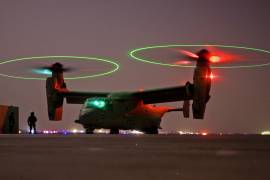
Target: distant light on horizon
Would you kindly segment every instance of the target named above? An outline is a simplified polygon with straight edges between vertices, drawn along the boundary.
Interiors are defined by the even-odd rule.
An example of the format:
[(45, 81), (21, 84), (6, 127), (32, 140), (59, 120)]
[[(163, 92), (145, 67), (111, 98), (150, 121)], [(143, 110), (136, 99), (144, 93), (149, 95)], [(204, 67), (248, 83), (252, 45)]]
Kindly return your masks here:
[(263, 131), (262, 130), (261, 135), (270, 135), (270, 131)]
[(203, 136), (207, 136), (209, 134), (206, 132), (202, 132), (201, 135)]
[(109, 130), (105, 129), (97, 129), (93, 132), (100, 134), (108, 134), (109, 132)]
[(176, 132), (181, 135), (198, 135), (201, 133), (197, 132), (187, 131), (180, 131), (182, 130)]
[(145, 134), (142, 132), (137, 130), (133, 130), (132, 129), (131, 134)]
[(70, 132), (74, 133), (78, 133), (78, 130), (76, 129), (74, 129)]

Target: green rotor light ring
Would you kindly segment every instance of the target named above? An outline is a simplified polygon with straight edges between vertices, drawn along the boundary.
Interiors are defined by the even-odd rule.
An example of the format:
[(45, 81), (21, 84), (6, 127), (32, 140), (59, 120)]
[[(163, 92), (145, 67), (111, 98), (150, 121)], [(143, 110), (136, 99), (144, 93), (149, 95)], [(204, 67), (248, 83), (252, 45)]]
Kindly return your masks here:
[[(142, 52), (146, 50), (153, 49), (162, 48), (181, 47), (205, 47), (209, 46), (225, 48), (242, 49), (250, 51), (260, 52), (262, 53), (266, 53), (270, 55), (270, 51), (265, 50), (256, 48), (245, 47), (241, 46), (221, 45), (212, 44), (204, 45), (197, 45), (175, 44), (173, 45), (161, 45), (151, 46), (134, 49), (129, 52), (129, 56), (136, 60), (146, 63), (154, 64), (158, 65), (174, 67), (194, 68), (196, 66), (186, 65), (172, 64), (159, 62), (152, 60), (146, 59), (138, 56), (136, 53)], [(226, 69), (245, 68), (264, 67), (270, 65), (270, 61), (269, 63), (259, 64), (250, 65), (246, 65), (226, 66), (211, 66), (211, 68), (215, 69)]]
[[(67, 80), (74, 80), (85, 79), (103, 76), (109, 75), (119, 70), (119, 65), (114, 61), (107, 58), (89, 57), (71, 56), (39, 56), (37, 57), (30, 57), (7, 60), (0, 62), (0, 65), (2, 65), (15, 62), (31, 60), (40, 59), (78, 59), (88, 61), (98, 61), (107, 63), (113, 65), (113, 69), (107, 72), (91, 75), (82, 76), (70, 77), (64, 78)], [(46, 80), (46, 78), (38, 78), (30, 77), (14, 76), (6, 74), (1, 74), (0, 72), (0, 76), (5, 77), (18, 79), (29, 80)]]

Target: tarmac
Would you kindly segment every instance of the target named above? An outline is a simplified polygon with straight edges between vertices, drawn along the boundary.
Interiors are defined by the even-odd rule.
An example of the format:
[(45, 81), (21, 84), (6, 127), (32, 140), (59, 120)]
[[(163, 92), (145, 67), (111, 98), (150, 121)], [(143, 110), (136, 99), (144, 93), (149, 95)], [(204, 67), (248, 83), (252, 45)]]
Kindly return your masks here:
[(256, 180), (266, 180), (270, 179), (270, 136), (252, 135), (210, 135), (204, 136), (182, 135), (109, 135), (105, 134), (87, 135), (76, 135), (0, 135), (0, 180), (87, 180), (103, 179), (132, 180), (181, 180)]

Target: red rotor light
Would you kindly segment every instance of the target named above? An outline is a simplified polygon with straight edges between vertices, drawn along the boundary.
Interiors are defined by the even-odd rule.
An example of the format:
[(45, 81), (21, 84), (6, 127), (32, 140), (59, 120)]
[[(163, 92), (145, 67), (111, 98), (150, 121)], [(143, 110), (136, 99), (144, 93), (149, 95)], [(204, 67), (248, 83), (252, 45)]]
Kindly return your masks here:
[(211, 80), (216, 78), (218, 76), (215, 76), (211, 71), (210, 75), (206, 75), (207, 80), (208, 79), (212, 79)]
[(212, 57), (211, 55), (209, 59), (212, 63), (216, 63), (220, 62), (220, 57), (218, 56), (212, 55)]

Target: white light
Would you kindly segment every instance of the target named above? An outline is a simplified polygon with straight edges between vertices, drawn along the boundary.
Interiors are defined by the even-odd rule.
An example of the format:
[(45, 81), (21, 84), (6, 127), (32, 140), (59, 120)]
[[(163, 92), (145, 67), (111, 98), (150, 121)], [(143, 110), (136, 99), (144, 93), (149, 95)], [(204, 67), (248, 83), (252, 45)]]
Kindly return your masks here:
[(103, 133), (108, 134), (109, 132), (109, 130), (103, 129), (99, 129), (94, 131), (97, 133), (100, 133), (105, 134)]
[(263, 131), (262, 133), (261, 131), (261, 135), (270, 135), (270, 131)]
[(77, 133), (79, 131), (77, 129), (73, 129), (72, 132), (73, 133)]
[(176, 131), (181, 135), (193, 135), (194, 133), (195, 132), (187, 131)]
[(182, 135), (185, 133), (182, 131), (178, 131), (179, 134)]
[(204, 136), (209, 135), (207, 134), (209, 133), (205, 132), (200, 133)]
[(137, 130), (133, 130), (132, 129), (131, 134), (145, 134), (142, 132)]

